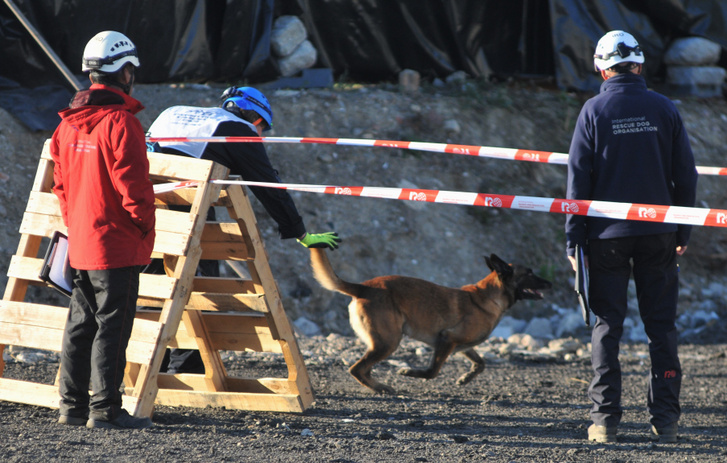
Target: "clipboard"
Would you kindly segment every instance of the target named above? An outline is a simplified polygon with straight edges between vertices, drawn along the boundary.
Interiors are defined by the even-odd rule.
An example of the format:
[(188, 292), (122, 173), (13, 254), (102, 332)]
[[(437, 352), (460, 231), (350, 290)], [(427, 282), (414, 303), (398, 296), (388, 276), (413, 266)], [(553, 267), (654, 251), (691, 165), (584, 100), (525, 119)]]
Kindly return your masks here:
[(576, 245), (575, 249), (576, 267), (575, 287), (574, 288), (578, 298), (581, 311), (586, 326), (590, 326), (589, 288), (589, 279), (588, 270), (586, 266), (586, 261), (583, 249), (580, 245)]
[(59, 231), (55, 231), (47, 249), (39, 278), (54, 288), (67, 296), (71, 296), (72, 289), (73, 273), (69, 262), (68, 251), (68, 243), (67, 236)]

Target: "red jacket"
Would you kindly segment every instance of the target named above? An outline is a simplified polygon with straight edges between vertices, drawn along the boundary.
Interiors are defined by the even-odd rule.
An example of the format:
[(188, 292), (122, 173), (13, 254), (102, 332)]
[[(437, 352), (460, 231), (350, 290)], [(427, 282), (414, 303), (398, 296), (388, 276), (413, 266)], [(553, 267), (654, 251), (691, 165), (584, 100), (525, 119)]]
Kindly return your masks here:
[(52, 137), (50, 151), (55, 164), (53, 190), (59, 199), (64, 222), (68, 226), (70, 263), (73, 268), (84, 270), (112, 269), (149, 263), (155, 236), (155, 211), (153, 186), (149, 178), (149, 163), (147, 158), (144, 132), (139, 121), (134, 115), (144, 108), (141, 103), (113, 87), (95, 84), (88, 90), (77, 92), (69, 107), (59, 113), (62, 120)]

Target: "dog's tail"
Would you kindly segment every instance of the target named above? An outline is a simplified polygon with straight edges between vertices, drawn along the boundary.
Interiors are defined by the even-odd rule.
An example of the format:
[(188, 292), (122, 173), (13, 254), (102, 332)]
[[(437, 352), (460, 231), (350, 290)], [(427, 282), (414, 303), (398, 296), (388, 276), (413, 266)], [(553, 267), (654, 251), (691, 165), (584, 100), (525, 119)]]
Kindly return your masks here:
[(309, 248), (311, 257), (311, 265), (313, 272), (315, 278), (321, 286), (328, 290), (342, 293), (352, 297), (358, 297), (363, 286), (355, 283), (346, 282), (338, 277), (332, 267), (328, 257), (326, 249), (322, 248)]

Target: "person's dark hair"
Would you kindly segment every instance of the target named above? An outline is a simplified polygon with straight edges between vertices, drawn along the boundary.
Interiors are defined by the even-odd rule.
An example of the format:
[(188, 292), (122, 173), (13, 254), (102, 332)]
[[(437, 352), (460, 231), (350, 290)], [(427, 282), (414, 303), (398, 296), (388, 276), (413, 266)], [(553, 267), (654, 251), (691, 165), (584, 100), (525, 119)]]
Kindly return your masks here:
[(622, 73), (627, 73), (636, 68), (640, 64), (635, 62), (622, 62), (615, 65), (607, 70), (621, 74)]
[[(126, 93), (129, 94), (134, 81), (133, 76), (135, 68), (132, 64), (128, 63), (114, 73), (104, 73), (99, 71), (93, 70), (89, 72), (92, 83), (96, 83), (109, 86), (116, 86)], [(122, 74), (124, 69), (130, 68), (132, 73), (132, 81), (127, 85), (122, 82)]]

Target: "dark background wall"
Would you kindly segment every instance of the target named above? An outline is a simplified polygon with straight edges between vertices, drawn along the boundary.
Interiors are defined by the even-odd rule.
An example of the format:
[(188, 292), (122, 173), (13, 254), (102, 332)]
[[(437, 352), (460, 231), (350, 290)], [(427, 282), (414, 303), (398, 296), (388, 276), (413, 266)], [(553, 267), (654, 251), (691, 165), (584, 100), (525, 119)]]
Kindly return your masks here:
[[(424, 79), (446, 76), (459, 69), (474, 77), (492, 79), (550, 77), (564, 90), (597, 91), (600, 80), (592, 70), (592, 56), (595, 43), (607, 30), (622, 29), (632, 32), (641, 44), (647, 58), (647, 78), (658, 82), (665, 73), (660, 59), (673, 39), (688, 36), (702, 36), (727, 47), (727, 2), (716, 0), (617, 0), (606, 2), (591, 0), (397, 0), (79, 0), (13, 0), (16, 6), (52, 47), (64, 64), (81, 79), (80, 64), (84, 44), (98, 31), (111, 29), (123, 32), (136, 43), (142, 65), (136, 77), (143, 83), (211, 81), (258, 83), (278, 78), (277, 65), (270, 52), (270, 33), (274, 19), (283, 14), (299, 16), (306, 25), (310, 39), (318, 51), (318, 66), (332, 69), (334, 78), (363, 82), (395, 81), (401, 69), (419, 70)], [(71, 87), (68, 82), (5, 3), (0, 3), (0, 76), (1, 106), (8, 107), (7, 89), (17, 93), (41, 86)]]

